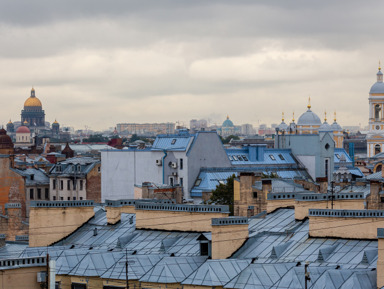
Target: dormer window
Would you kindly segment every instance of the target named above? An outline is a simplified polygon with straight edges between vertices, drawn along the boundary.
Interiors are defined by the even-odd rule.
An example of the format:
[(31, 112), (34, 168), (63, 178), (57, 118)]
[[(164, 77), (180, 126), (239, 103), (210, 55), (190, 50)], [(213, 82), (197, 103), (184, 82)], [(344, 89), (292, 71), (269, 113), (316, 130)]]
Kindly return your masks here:
[(280, 154), (278, 155), (281, 160), (285, 160), (285, 159), (282, 154)]
[(276, 160), (274, 156), (273, 155), (269, 155), (269, 156), (271, 159), (272, 160)]
[(62, 170), (61, 165), (57, 165), (56, 168), (56, 172), (61, 172)]
[(174, 145), (176, 143), (177, 139), (173, 139), (171, 143), (171, 145)]
[(81, 170), (81, 165), (79, 163), (77, 166), (77, 171), (80, 172)]

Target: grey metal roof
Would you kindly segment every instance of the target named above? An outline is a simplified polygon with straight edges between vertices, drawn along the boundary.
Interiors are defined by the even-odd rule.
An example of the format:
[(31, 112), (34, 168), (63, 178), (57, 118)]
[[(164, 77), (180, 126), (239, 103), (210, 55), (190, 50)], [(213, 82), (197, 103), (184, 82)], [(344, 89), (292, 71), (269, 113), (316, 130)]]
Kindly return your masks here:
[(320, 118), (314, 113), (309, 109), (301, 115), (298, 120), (297, 125), (316, 125), (320, 126), (322, 124)]
[(279, 263), (277, 264), (251, 264), (233, 279), (223, 287), (226, 288), (253, 289), (259, 289), (270, 288), (280, 280), (290, 269), (296, 265), (296, 263)]
[[(128, 280), (138, 280), (147, 272), (155, 266), (164, 255), (154, 255), (128, 255)], [(114, 264), (114, 265), (104, 272), (100, 277), (104, 279), (111, 279), (126, 280), (126, 269), (125, 262), (127, 261), (125, 254), (122, 259)]]
[(165, 257), (162, 259), (150, 270), (140, 279), (141, 282), (164, 283), (168, 284), (171, 283), (180, 283), (206, 261), (207, 258), (202, 256), (196, 256), (194, 257)]
[(42, 169), (28, 168), (23, 170), (21, 169), (11, 169), (14, 171), (25, 178), (25, 181), (27, 186), (41, 185), (49, 185), (49, 178), (47, 174)]
[(236, 276), (250, 264), (251, 260), (227, 259), (223, 259), (221, 260), (208, 260), (195, 271), (187, 278), (181, 283), (184, 284), (206, 286), (223, 286)]

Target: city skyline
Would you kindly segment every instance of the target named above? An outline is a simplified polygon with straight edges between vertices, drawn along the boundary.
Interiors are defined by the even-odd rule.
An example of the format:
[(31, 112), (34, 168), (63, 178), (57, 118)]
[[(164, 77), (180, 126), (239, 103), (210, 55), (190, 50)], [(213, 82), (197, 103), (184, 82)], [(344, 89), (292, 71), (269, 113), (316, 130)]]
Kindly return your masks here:
[(52, 123), (56, 119), (63, 125), (80, 129), (87, 126), (94, 130), (114, 127), (117, 123), (182, 122), (187, 125), (191, 119), (210, 119), (220, 125), (228, 114), (235, 124), (280, 123), (283, 110), (288, 123), (294, 111), (296, 120), (305, 110), (310, 95), (313, 110), (322, 120), (326, 109), (329, 120), (333, 119), (333, 112), (337, 110), (337, 121), (343, 126), (353, 125), (365, 127), (368, 123), (368, 95), (370, 87), (375, 83), (379, 59), (384, 61), (383, 42), (377, 35), (381, 26), (380, 11), (384, 3), (352, 1), (310, 3), (303, 1), (256, 3), (252, 1), (224, 1), (200, 1), (165, 1), (129, 2), (115, 1), (113, 5), (99, 1), (52, 3), (44, 1), (9, 3), (0, 3), (2, 42), (0, 49), (0, 88), (3, 104), (0, 108), (3, 123), (20, 120), (20, 112), (33, 86), (46, 112), (46, 119)]

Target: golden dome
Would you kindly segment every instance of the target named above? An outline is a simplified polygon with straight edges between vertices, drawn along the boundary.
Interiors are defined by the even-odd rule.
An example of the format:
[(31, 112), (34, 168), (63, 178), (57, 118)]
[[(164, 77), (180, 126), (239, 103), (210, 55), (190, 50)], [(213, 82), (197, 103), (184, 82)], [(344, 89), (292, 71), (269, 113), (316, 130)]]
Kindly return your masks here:
[(42, 105), (39, 99), (35, 96), (35, 91), (33, 87), (31, 90), (31, 96), (25, 101), (24, 106), (25, 107), (42, 107)]
[(25, 107), (42, 107), (42, 105), (39, 99), (35, 97), (30, 97), (25, 101), (24, 106)]
[(58, 124), (57, 120), (55, 118), (54, 124)]

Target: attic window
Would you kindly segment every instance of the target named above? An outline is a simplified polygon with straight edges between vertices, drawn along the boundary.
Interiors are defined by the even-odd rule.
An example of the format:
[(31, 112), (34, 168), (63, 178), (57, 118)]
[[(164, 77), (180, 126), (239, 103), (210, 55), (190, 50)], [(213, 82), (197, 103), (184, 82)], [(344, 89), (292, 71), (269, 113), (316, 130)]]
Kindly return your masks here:
[(174, 145), (176, 143), (177, 139), (173, 139), (171, 143), (171, 145)]
[(225, 182), (222, 180), (218, 180), (219, 184), (225, 185)]
[(248, 158), (244, 155), (242, 155), (244, 161), (248, 161)]
[(233, 155), (233, 159), (236, 161), (238, 161), (238, 160), (237, 156)]
[(327, 151), (330, 147), (331, 146), (327, 143), (325, 146), (325, 148)]
[(196, 180), (195, 185), (195, 186), (199, 186), (202, 180), (200, 178)]
[(56, 170), (56, 172), (61, 172), (61, 165), (57, 165)]
[(241, 155), (239, 155), (236, 157), (240, 160), (238, 161), (243, 161), (243, 159)]
[(339, 154), (335, 154), (338, 159), (340, 159), (340, 155)]
[(276, 160), (274, 156), (273, 155), (269, 155), (269, 156), (271, 159), (272, 160)]
[(234, 160), (232, 156), (230, 154), (229, 157), (230, 161), (233, 161)]
[(282, 154), (280, 154), (278, 155), (281, 160), (285, 160), (285, 159)]

